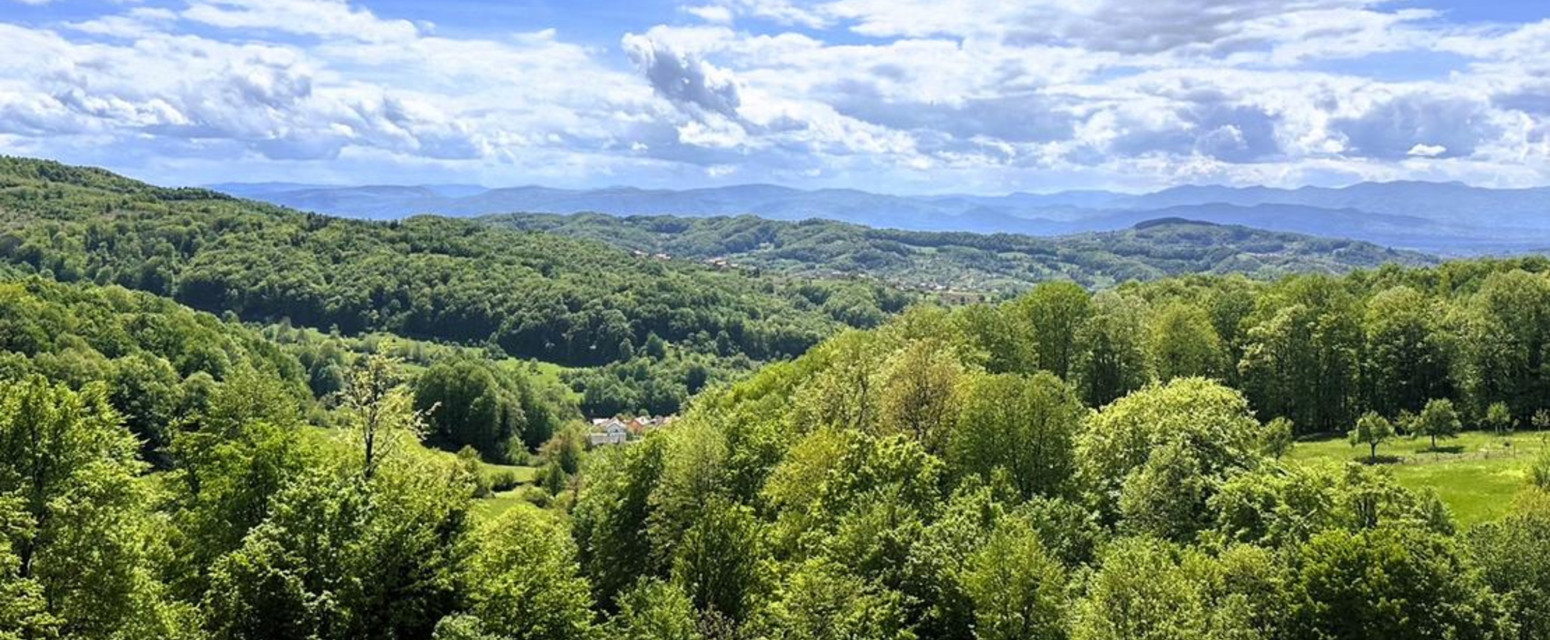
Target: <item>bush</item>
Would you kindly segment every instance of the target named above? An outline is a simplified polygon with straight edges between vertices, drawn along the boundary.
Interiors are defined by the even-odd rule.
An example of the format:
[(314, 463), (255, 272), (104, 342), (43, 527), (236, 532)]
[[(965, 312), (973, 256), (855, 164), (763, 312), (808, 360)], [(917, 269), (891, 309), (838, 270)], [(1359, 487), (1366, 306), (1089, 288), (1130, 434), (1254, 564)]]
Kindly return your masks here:
[(512, 490), (518, 487), (521, 483), (515, 471), (510, 469), (498, 469), (486, 473), (486, 481), (490, 490), (494, 492), (503, 492)]

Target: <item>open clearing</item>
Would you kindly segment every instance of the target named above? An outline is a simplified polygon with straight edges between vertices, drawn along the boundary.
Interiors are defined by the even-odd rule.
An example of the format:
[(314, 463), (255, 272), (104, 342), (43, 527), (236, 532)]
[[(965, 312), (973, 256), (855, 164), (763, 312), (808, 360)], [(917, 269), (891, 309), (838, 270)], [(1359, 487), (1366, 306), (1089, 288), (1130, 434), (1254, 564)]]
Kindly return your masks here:
[[(1438, 441), (1439, 451), (1431, 451), (1429, 439), (1397, 438), (1377, 448), (1381, 466), (1389, 470), (1402, 485), (1416, 489), (1429, 487), (1436, 490), (1461, 525), (1466, 526), (1498, 518), (1508, 511), (1516, 494), (1526, 486), (1528, 469), (1545, 444), (1550, 434), (1530, 431), (1503, 437), (1487, 432), (1465, 432), (1457, 438)], [(1328, 462), (1366, 461), (1368, 449), (1363, 445), (1352, 447), (1345, 438), (1299, 442), (1286, 459), (1294, 463), (1314, 464)]]

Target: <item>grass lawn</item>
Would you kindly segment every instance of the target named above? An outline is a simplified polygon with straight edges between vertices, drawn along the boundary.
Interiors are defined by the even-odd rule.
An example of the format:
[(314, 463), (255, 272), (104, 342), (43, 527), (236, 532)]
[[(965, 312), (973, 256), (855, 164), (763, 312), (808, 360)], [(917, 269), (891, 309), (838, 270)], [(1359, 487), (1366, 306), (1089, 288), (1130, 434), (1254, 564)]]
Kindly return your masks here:
[[(1410, 488), (1433, 487), (1450, 509), (1458, 522), (1465, 526), (1498, 518), (1507, 512), (1516, 494), (1526, 486), (1528, 469), (1546, 443), (1539, 432), (1519, 432), (1506, 439), (1487, 432), (1467, 432), (1454, 439), (1439, 439), (1437, 452), (1430, 451), (1430, 439), (1397, 438), (1379, 447), (1377, 452), (1382, 465), (1391, 470), (1397, 481)], [(1325, 462), (1367, 461), (1368, 448), (1364, 445), (1352, 446), (1343, 438), (1298, 443), (1286, 459), (1294, 463), (1315, 464)]]

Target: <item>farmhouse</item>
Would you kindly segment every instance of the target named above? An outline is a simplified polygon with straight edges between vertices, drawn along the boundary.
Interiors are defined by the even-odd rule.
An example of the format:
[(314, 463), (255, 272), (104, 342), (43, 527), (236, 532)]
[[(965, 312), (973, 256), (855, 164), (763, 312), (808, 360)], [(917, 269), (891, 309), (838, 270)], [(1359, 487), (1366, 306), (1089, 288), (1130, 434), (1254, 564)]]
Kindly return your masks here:
[(629, 440), (630, 433), (627, 425), (616, 418), (594, 419), (588, 436), (590, 446), (595, 446), (623, 444)]

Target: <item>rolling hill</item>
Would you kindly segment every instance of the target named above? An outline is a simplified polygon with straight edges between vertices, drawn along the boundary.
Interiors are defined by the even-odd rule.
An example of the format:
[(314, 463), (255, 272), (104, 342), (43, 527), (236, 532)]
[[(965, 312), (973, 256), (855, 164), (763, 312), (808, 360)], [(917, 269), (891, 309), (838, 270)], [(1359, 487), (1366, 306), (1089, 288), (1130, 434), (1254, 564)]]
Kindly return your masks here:
[(1144, 280), (1189, 273), (1241, 273), (1263, 278), (1306, 272), (1340, 273), (1390, 262), (1413, 266), (1436, 263), (1436, 259), (1425, 254), (1393, 250), (1362, 242), (1324, 238), (1174, 218), (1135, 222), (1121, 230), (1046, 237), (1010, 234), (904, 231), (819, 220), (796, 222), (774, 221), (751, 216), (697, 218), (660, 216), (514, 214), (485, 217), (481, 220), (495, 226), (593, 239), (646, 254), (658, 254), (810, 277), (866, 275), (911, 288), (985, 292), (1017, 292), (1045, 279), (1070, 279), (1091, 287), (1103, 287), (1127, 280)]
[(422, 187), (216, 184), (216, 190), (302, 209), (355, 217), (390, 219), (421, 213), (462, 216), (520, 212), (551, 213), (601, 212), (616, 215), (671, 215), (695, 217), (753, 214), (767, 219), (794, 221), (815, 218), (902, 230), (1053, 235), (1125, 229), (1141, 221), (1171, 217), (1323, 236), (1349, 238), (1383, 245), (1453, 255), (1526, 252), (1550, 248), (1550, 189), (1496, 190), (1451, 183), (1362, 183), (1338, 189), (1307, 187), (1293, 190), (1253, 187), (1184, 186), (1148, 194), (1079, 191), (1044, 194), (900, 196), (836, 189), (808, 191), (770, 185), (748, 185), (686, 190), (650, 190), (621, 187), (589, 190), (572, 190), (530, 187), (488, 189), (469, 185), (435, 185)]

